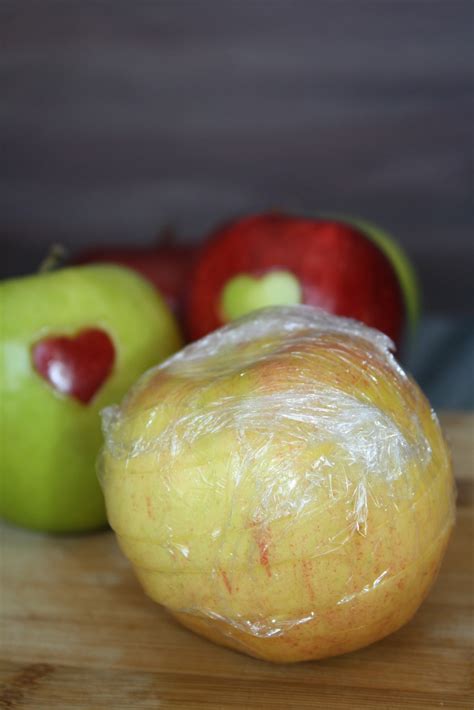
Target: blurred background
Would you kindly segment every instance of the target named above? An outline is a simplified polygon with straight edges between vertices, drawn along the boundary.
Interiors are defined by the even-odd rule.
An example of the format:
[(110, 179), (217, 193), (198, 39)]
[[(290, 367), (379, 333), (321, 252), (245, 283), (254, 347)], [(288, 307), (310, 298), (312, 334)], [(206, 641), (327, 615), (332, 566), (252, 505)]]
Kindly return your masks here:
[(401, 0), (383, 3), (378, 0), (227, 0), (178, 0), (113, 4), (47, 0), (37, 3), (3, 1), (0, 7), (0, 131), (2, 146), (0, 165), (0, 236), (2, 243), (1, 277), (23, 274), (36, 270), (52, 243), (62, 243), (72, 256), (87, 246), (152, 242), (163, 225), (173, 225), (181, 241), (198, 241), (216, 224), (237, 214), (269, 209), (337, 212), (371, 219), (396, 236), (416, 266), (422, 286), (423, 318), (416, 337), (404, 350), (403, 359), (438, 408), (474, 408), (473, 187), (473, 139), (472, 87), (474, 3), (470, 0)]

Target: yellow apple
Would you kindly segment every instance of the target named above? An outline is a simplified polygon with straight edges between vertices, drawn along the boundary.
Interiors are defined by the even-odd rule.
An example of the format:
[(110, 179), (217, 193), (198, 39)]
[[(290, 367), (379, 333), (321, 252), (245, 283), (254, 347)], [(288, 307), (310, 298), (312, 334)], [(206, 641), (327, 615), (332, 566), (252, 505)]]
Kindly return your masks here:
[(437, 419), (422, 393), (391, 356), (389, 338), (356, 322), (326, 314), (308, 306), (265, 308), (210, 334), (144, 375), (121, 405), (104, 411), (105, 445), (101, 462), (101, 476), (109, 519), (146, 592), (186, 626), (216, 642), (275, 662), (290, 662), (340, 654), (374, 642), (399, 628), (414, 614), (435, 579), (453, 524), (453, 480), (449, 456)]

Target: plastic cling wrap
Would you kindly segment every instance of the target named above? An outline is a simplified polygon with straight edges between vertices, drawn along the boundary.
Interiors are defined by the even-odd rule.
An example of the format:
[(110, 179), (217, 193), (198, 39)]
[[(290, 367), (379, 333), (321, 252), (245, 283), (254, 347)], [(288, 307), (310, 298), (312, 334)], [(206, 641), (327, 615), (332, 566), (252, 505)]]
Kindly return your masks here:
[(414, 614), (435, 577), (454, 521), (453, 482), (449, 457), (436, 417), (417, 385), (402, 371), (391, 353), (389, 338), (356, 322), (332, 316), (306, 306), (263, 309), (196, 342), (144, 375), (120, 406), (103, 411), (105, 443), (100, 466), (109, 519), (146, 592), (185, 625), (215, 641), (263, 658), (285, 662), (336, 655), (370, 643), (397, 629)]

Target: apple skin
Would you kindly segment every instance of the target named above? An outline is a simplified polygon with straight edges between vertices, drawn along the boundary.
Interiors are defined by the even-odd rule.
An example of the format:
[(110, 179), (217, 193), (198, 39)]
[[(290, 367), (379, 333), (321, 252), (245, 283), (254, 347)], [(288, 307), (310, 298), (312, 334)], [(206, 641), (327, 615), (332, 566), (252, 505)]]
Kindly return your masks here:
[[(0, 515), (11, 522), (27, 527), (50, 532), (82, 531), (106, 525), (104, 501), (96, 475), (95, 460), (101, 444), (100, 411), (105, 405), (119, 401), (131, 384), (149, 367), (177, 350), (182, 344), (176, 323), (164, 301), (146, 281), (128, 269), (107, 265), (68, 268), (48, 273), (7, 280), (0, 284), (0, 308), (2, 312), (2, 359), (0, 371), (0, 398), (2, 402), (3, 443), (0, 476)], [(33, 350), (38, 341), (57, 336), (73, 336), (88, 328), (99, 328), (111, 337), (115, 350), (115, 358), (112, 371), (91, 401), (85, 404), (70, 396), (58, 392), (33, 367)]]
[[(334, 314), (355, 318), (386, 333), (398, 345), (401, 340), (405, 315), (402, 290), (392, 263), (378, 246), (358, 226), (334, 219), (312, 218), (274, 212), (247, 216), (217, 229), (204, 245), (199, 253), (192, 271), (185, 306), (185, 324), (188, 337), (192, 340), (201, 337), (227, 322), (226, 313), (230, 312), (227, 296), (233, 280), (242, 276), (265, 279), (274, 271), (285, 272), (299, 281), (302, 295), (300, 302), (322, 308)], [(253, 309), (269, 304), (268, 299), (257, 298)], [(277, 290), (274, 295), (273, 305), (282, 304), (281, 295)], [(241, 315), (238, 302), (233, 308)]]
[(356, 226), (380, 248), (390, 261), (397, 275), (402, 290), (410, 333), (413, 335), (416, 331), (420, 316), (421, 306), (420, 288), (415, 270), (407, 255), (395, 239), (379, 226), (358, 217), (349, 217), (338, 215), (320, 215), (320, 218), (336, 220), (347, 224)]
[(401, 627), (413, 616), (435, 579), (454, 521), (454, 487), (450, 458), (436, 417), (416, 383), (406, 376), (388, 351), (390, 340), (357, 322), (332, 316), (307, 306), (262, 309), (207, 336), (143, 376), (121, 404), (104, 412), (105, 445), (100, 467), (109, 520), (147, 595), (167, 608), (182, 624), (213, 641), (262, 659), (284, 663), (342, 654), (378, 640)]
[(181, 317), (183, 298), (196, 250), (192, 245), (158, 244), (149, 246), (135, 246), (125, 247), (104, 245), (84, 251), (74, 260), (74, 264), (107, 263), (114, 263), (134, 270), (151, 282), (164, 298), (176, 316)]

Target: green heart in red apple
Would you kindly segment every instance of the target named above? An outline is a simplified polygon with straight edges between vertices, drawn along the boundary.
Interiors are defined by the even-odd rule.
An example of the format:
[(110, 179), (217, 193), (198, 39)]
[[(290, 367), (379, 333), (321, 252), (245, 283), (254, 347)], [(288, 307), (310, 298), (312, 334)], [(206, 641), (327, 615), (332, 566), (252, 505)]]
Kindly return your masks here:
[(224, 287), (221, 298), (222, 317), (225, 322), (238, 318), (258, 308), (269, 306), (297, 304), (302, 302), (302, 290), (298, 280), (291, 272), (280, 270), (275, 270), (259, 277), (255, 277), (251, 275), (240, 274), (230, 279)]
[(200, 251), (191, 277), (186, 307), (186, 325), (190, 339), (196, 339), (237, 317), (262, 306), (301, 303), (318, 307), (338, 315), (354, 318), (386, 333), (398, 344), (401, 340), (406, 314), (403, 291), (392, 259), (359, 226), (332, 219), (319, 219), (273, 213), (250, 216), (239, 219), (217, 230)]

